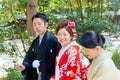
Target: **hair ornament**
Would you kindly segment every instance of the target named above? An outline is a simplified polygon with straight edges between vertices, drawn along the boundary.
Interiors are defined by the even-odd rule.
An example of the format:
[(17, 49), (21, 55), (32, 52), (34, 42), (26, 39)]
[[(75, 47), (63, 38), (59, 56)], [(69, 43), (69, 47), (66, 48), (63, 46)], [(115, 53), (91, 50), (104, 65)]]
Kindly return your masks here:
[(73, 40), (75, 40), (77, 38), (77, 34), (75, 26), (75, 22), (71, 20), (68, 21), (68, 26), (72, 29), (73, 35)]

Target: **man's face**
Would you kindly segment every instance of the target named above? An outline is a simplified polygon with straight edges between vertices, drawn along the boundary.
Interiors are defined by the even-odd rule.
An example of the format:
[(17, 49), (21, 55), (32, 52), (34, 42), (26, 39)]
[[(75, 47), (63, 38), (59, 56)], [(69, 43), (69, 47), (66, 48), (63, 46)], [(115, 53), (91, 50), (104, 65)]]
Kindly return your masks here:
[(33, 26), (34, 30), (38, 35), (42, 35), (46, 32), (48, 25), (47, 21), (46, 24), (42, 19), (38, 18), (34, 18), (33, 21)]

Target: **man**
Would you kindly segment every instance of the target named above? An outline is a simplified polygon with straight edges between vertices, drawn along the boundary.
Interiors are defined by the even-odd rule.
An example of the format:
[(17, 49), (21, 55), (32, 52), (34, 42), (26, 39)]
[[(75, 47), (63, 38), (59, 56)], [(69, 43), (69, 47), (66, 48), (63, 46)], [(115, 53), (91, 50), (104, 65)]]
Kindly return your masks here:
[[(61, 46), (59, 42), (58, 42), (56, 37), (50, 33), (48, 32), (47, 27), (48, 29), (48, 24), (49, 20), (47, 16), (43, 13), (35, 13), (37, 14), (33, 16), (32, 19), (34, 30), (38, 35), (38, 37), (33, 41), (31, 46), (28, 51), (25, 57), (22, 65), (17, 65), (18, 69), (23, 72), (21, 73), (24, 74), (25, 74), (25, 80), (50, 80), (50, 76), (54, 74), (55, 63), (54, 62), (56, 55), (56, 54)], [(33, 63), (37, 61), (38, 65), (37, 63), (38, 68), (36, 67), (35, 69), (36, 63)]]

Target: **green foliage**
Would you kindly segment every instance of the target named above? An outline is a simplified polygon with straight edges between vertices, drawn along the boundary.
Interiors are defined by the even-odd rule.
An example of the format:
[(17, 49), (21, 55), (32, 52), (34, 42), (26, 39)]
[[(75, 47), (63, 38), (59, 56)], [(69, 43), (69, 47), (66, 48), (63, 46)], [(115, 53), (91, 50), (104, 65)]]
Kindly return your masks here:
[[(83, 32), (84, 31), (85, 32), (89, 30), (94, 30), (98, 32), (105, 31), (109, 31), (109, 27), (108, 22), (104, 19), (100, 18), (99, 19), (97, 15), (91, 15), (89, 18), (85, 18), (83, 23), (81, 20), (81, 23), (80, 21), (78, 25), (79, 27), (78, 26), (79, 32)], [(77, 21), (77, 23), (78, 23), (78, 22)], [(98, 28), (99, 28), (99, 29), (98, 30)]]
[[(17, 10), (21, 10), (27, 7), (27, 4), (28, 0), (17, 0), (18, 2), (14, 4), (19, 4), (15, 7), (17, 7)], [(21, 7), (23, 8), (20, 8)]]
[(113, 32), (117, 32), (116, 33), (120, 32), (120, 25), (113, 25)]
[(2, 43), (0, 43), (0, 53), (2, 53), (6, 51), (6, 49)]
[(108, 0), (109, 2), (107, 8), (109, 11), (118, 11), (116, 10), (120, 9), (120, 4), (119, 6), (120, 0)]
[[(74, 20), (76, 23), (76, 27), (78, 34), (80, 34), (84, 32), (93, 29), (91, 30), (95, 30), (99, 32), (106, 31), (112, 31), (114, 26), (113, 21), (107, 17), (102, 17), (102, 13), (103, 13), (110, 10), (111, 9), (115, 11), (116, 11), (120, 8), (119, 4), (119, 0), (107, 0), (103, 1), (103, 2), (99, 0), (94, 1), (82, 0), (84, 1), (75, 0), (77, 1), (71, 0), (58, 0), (60, 1), (52, 0), (38, 0), (38, 5), (37, 10), (40, 11), (44, 12), (49, 15), (50, 19), (50, 23), (49, 27), (50, 31), (54, 33), (54, 30), (57, 24), (60, 19), (66, 18)], [(9, 35), (14, 35), (12, 34), (10, 34), (11, 30), (14, 30), (14, 34), (18, 35), (21, 33), (21, 29), (23, 34), (24, 31), (25, 33), (26, 24), (21, 21), (18, 20), (18, 18), (26, 19), (18, 16), (22, 15), (20, 16), (25, 16), (26, 14), (26, 9), (28, 0), (3, 0), (1, 1), (2, 7), (0, 11), (1, 12), (0, 17), (1, 15), (0, 21), (1, 19), (0, 23), (4, 26), (7, 24), (12, 23), (14, 24), (7, 27), (12, 27), (12, 29), (10, 28), (8, 28), (9, 32), (8, 30), (6, 33), (8, 38), (9, 37), (14, 37)], [(119, 29), (116, 30), (120, 31)]]
[(120, 50), (115, 50), (114, 49), (112, 58), (114, 62), (118, 69), (120, 69)]
[(11, 68), (6, 71), (8, 72), (7, 76), (2, 78), (2, 80), (23, 80), (23, 76), (21, 75), (21, 71), (20, 73), (16, 68), (13, 69)]

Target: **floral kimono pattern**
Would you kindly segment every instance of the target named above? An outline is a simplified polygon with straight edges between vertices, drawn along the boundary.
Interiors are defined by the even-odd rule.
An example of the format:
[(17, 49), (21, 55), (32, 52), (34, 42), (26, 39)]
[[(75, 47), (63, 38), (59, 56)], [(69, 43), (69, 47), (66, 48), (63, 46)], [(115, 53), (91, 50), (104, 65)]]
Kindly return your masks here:
[[(86, 58), (81, 54), (80, 53), (80, 47), (77, 45), (70, 45), (67, 49), (66, 48), (58, 61), (57, 58), (59, 56), (60, 52), (60, 50), (57, 57), (56, 58), (56, 68), (57, 70), (55, 72), (55, 80), (72, 80), (78, 78), (76, 79), (83, 80), (87, 80), (87, 74), (86, 76), (88, 68), (90, 63), (89, 62), (87, 58)], [(58, 75), (57, 79), (56, 76), (56, 75)]]

